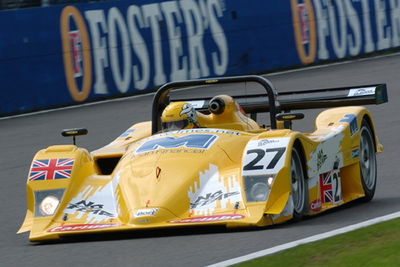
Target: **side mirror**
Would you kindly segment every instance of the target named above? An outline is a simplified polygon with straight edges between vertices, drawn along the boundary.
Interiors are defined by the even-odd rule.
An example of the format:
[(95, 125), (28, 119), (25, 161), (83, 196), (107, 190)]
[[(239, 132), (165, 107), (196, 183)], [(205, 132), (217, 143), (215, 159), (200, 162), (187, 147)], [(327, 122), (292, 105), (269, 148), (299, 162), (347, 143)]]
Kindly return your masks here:
[(276, 115), (277, 122), (278, 121), (283, 121), (284, 125), (284, 128), (289, 129), (293, 128), (292, 127), (292, 120), (299, 120), (304, 118), (304, 114), (302, 113), (280, 113)]
[(75, 135), (76, 136), (87, 135), (88, 131), (87, 129), (83, 128), (75, 128), (71, 129), (66, 129), (62, 130), (61, 135), (65, 137), (73, 136), (73, 144), (76, 145)]

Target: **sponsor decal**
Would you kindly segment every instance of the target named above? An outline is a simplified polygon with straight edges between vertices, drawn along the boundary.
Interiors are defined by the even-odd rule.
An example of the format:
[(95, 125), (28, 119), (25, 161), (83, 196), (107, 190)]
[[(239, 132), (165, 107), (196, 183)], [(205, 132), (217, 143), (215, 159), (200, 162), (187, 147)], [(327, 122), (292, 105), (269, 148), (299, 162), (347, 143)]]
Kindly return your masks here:
[(350, 135), (353, 136), (358, 130), (357, 116), (354, 114), (345, 114), (344, 117), (344, 119), (342, 119), (338, 122), (344, 122), (349, 123), (350, 129)]
[(333, 59), (339, 59), (347, 57), (353, 57), (365, 53), (384, 50), (400, 46), (399, 31), (394, 22), (399, 20), (400, 16), (399, 12), (394, 12), (398, 6), (397, 1), (374, 1), (362, 0), (346, 1), (306, 0), (291, 0), (292, 20), (295, 37), (296, 46), (300, 61), (304, 64), (309, 64), (317, 61)]
[(144, 157), (149, 155), (158, 154), (167, 154), (167, 153), (171, 154), (180, 153), (184, 153), (201, 154), (206, 152), (206, 150), (204, 149), (193, 149), (181, 148), (177, 148), (175, 149), (160, 149), (152, 151), (150, 151), (138, 154), (132, 154), (132, 158)]
[(291, 4), (293, 23), (294, 32), (295, 34), (296, 48), (301, 61), (304, 64), (309, 64), (315, 61), (316, 54), (316, 45), (317, 41), (316, 34), (316, 26), (313, 6), (311, 0), (306, 0), (302, 1), (296, 0), (291, 0)]
[(76, 210), (77, 211), (90, 213), (97, 214), (101, 216), (111, 217), (115, 217), (112, 213), (108, 212), (103, 209), (104, 205), (102, 204), (97, 204), (91, 201), (88, 201), (82, 200), (78, 202), (72, 204), (72, 203), (69, 204), (66, 209)]
[(220, 209), (234, 208), (235, 204), (239, 202), (243, 202), (240, 185), (237, 177), (233, 175), (229, 176), (221, 176), (217, 166), (210, 164), (208, 169), (203, 172), (200, 172), (199, 183), (195, 181), (193, 186), (189, 187), (188, 195), (190, 202), (190, 213), (194, 215), (212, 215), (215, 210)]
[(352, 152), (352, 158), (354, 159), (355, 158), (359, 158), (359, 149), (353, 149)]
[(320, 170), (322, 166), (325, 162), (327, 158), (327, 155), (325, 155), (322, 149), (317, 153), (317, 169)]
[(220, 129), (204, 128), (202, 129), (191, 129), (179, 130), (171, 132), (169, 132), (169, 134), (173, 134), (190, 133), (210, 133), (225, 134), (238, 135), (236, 136), (242, 135), (238, 132), (228, 130)]
[(258, 145), (258, 147), (263, 146), (265, 146), (272, 143), (278, 143), (279, 141), (280, 140), (272, 139), (266, 139), (264, 140), (259, 140)]
[(70, 178), (74, 162), (74, 160), (69, 158), (63, 159), (51, 159), (37, 160), (33, 160), (28, 179), (30, 181), (44, 180), (65, 179)]
[(319, 211), (323, 208), (322, 207), (321, 199), (317, 199), (313, 201), (310, 205), (310, 209), (313, 211)]
[(129, 129), (127, 130), (118, 137), (119, 138), (124, 138), (130, 136), (130, 134), (134, 132), (136, 129)]
[(120, 171), (117, 171), (112, 180), (105, 184), (89, 184), (82, 187), (77, 195), (72, 199), (64, 210), (64, 213), (68, 215), (69, 220), (79, 220), (84, 219), (86, 224), (95, 223), (102, 223), (111, 219), (117, 218), (120, 213), (121, 209), (119, 198), (121, 200), (121, 192), (119, 184), (120, 176)]
[[(67, 6), (62, 10), (60, 21), (62, 44), (64, 65), (64, 69), (68, 88), (72, 97), (76, 101), (85, 101), (89, 94), (92, 84), (92, 70), (91, 61), (92, 61), (90, 52), (91, 50), (90, 42), (88, 32), (83, 18), (79, 10), (73, 6)], [(81, 84), (81, 88), (79, 88), (79, 84)]]
[(75, 224), (73, 225), (62, 225), (48, 229), (47, 232), (62, 232), (81, 231), (98, 230), (102, 229), (116, 227), (120, 226), (120, 224)]
[(244, 157), (242, 174), (243, 176), (256, 175), (275, 174), (283, 167), (286, 155), (286, 148), (289, 142), (290, 138), (272, 138), (274, 139), (256, 140), (250, 141), (247, 145)]
[(221, 129), (207, 128), (195, 128), (191, 129), (185, 129), (167, 132), (168, 133), (162, 133), (143, 139), (142, 141), (152, 140), (158, 138), (167, 136), (171, 136), (175, 134), (182, 134), (201, 133), (220, 134), (227, 134), (239, 136), (241, 135), (241, 133), (230, 130)]
[(139, 209), (134, 213), (134, 217), (137, 218), (137, 217), (152, 216), (156, 216), (154, 215), (158, 212), (159, 208), (152, 208), (150, 209)]
[[(326, 173), (332, 170), (333, 167), (340, 168), (343, 164), (343, 154), (341, 151), (341, 144), (344, 136), (342, 132), (346, 127), (343, 125), (336, 127), (332, 127), (332, 131), (325, 135), (320, 136), (319, 141), (321, 142), (310, 155), (310, 158), (307, 163), (307, 170), (309, 179), (308, 183), (310, 188), (314, 187), (319, 185), (319, 175), (322, 173)], [(319, 151), (323, 151), (322, 155), (326, 155), (326, 157), (318, 157)]]
[(206, 101), (204, 100), (195, 100), (191, 101), (186, 101), (189, 103), (196, 109), (202, 108), (205, 105)]
[(210, 204), (218, 200), (224, 200), (228, 199), (233, 196), (240, 194), (240, 192), (238, 191), (234, 192), (224, 193), (220, 190), (214, 193), (208, 193), (205, 195), (201, 195), (193, 202), (195, 203), (190, 203), (190, 208), (192, 209), (196, 209)]
[(333, 170), (331, 171), (326, 173), (320, 174), (319, 179), (320, 177), (319, 183), (320, 181), (320, 189), (321, 203), (329, 203), (331, 202), (335, 204), (340, 203), (342, 200), (341, 184), (340, 179), (340, 174), (339, 170)]
[(224, 17), (226, 9), (224, 2), (219, 0), (207, 0), (203, 1), (171, 1), (156, 3), (146, 3), (142, 5), (112, 6), (107, 8), (87, 9), (80, 11), (74, 6), (64, 6), (60, 19), (65, 74), (70, 94), (75, 101), (85, 101), (91, 93), (95, 96), (103, 96), (112, 93), (124, 94), (131, 90), (144, 90), (174, 80), (185, 80), (211, 76), (223, 76), (228, 69), (229, 53), (228, 42), (223, 28), (220, 22)]
[(202, 223), (215, 222), (233, 220), (237, 220), (245, 218), (243, 215), (231, 214), (228, 214), (224, 215), (216, 215), (199, 217), (180, 219), (179, 220), (167, 221), (170, 223)]
[(375, 93), (375, 87), (366, 87), (368, 88), (364, 88), (350, 89), (350, 90), (348, 94), (348, 97), (357, 96), (374, 95)]
[(168, 136), (160, 138), (147, 141), (143, 143), (140, 147), (136, 149), (135, 153), (139, 153), (156, 150), (161, 149), (159, 148), (169, 149), (181, 147), (201, 149), (209, 149), (214, 143), (218, 139), (218, 135), (204, 134), (191, 134), (184, 136), (180, 137), (176, 137)]

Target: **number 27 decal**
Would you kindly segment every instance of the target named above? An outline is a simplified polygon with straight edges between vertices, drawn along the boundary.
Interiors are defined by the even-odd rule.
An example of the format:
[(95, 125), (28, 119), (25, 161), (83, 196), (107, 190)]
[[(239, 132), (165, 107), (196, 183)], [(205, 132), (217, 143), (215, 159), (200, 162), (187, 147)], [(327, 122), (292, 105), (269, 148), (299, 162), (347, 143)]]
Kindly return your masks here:
[[(257, 170), (270, 169), (274, 169), (278, 162), (280, 160), (286, 149), (285, 147), (280, 147), (280, 148), (258, 149), (251, 149), (247, 151), (247, 155), (252, 154), (256, 154), (256, 157), (247, 164), (244, 166), (243, 170), (246, 171)], [(265, 162), (264, 158), (270, 153), (274, 154), (273, 158), (269, 161)]]

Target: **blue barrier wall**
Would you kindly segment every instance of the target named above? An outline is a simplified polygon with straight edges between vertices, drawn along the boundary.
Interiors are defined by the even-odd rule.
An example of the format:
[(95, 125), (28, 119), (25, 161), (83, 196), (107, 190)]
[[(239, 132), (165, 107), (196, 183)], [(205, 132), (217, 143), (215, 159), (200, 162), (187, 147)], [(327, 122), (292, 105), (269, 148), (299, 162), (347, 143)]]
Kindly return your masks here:
[(298, 0), (284, 1), (262, 0), (182, 0), (178, 1), (142, 0), (122, 1), (57, 6), (19, 10), (0, 11), (0, 85), (0, 115), (29, 111), (49, 107), (89, 101), (113, 96), (136, 93), (154, 88), (168, 81), (243, 74), (261, 72), (286, 67), (304, 65), (330, 60), (340, 59), (393, 48), (400, 46), (400, 0)]

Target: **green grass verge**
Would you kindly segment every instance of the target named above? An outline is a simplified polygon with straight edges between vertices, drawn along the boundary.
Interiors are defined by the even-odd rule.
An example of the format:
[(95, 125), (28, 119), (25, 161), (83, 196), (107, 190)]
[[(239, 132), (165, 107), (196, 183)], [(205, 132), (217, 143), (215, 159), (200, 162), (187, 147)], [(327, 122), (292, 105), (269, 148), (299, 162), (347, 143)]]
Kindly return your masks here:
[(323, 240), (303, 245), (275, 254), (239, 264), (234, 266), (248, 267), (251, 266), (323, 266), (347, 266), (351, 267), (358, 266), (400, 266), (400, 219), (396, 219), (387, 222), (381, 223)]

